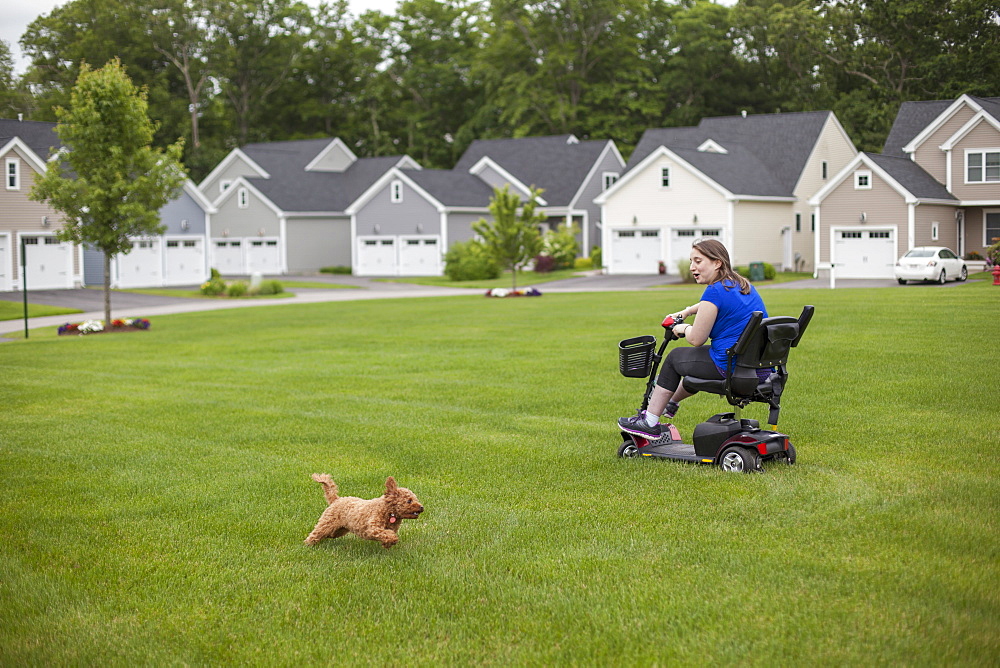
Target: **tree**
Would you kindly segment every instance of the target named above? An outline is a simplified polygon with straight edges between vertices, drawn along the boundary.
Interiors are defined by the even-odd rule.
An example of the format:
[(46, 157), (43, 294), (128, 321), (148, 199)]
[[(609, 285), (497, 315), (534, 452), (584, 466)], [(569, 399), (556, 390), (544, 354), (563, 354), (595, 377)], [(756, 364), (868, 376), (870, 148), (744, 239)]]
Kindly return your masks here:
[(472, 224), (473, 230), (482, 237), (486, 247), (503, 268), (512, 272), (512, 289), (516, 289), (517, 279), (517, 272), (530, 262), (542, 249), (542, 236), (538, 227), (547, 220), (545, 214), (535, 213), (537, 199), (543, 191), (532, 187), (528, 199), (522, 203), (518, 194), (509, 192), (509, 186), (505, 185), (503, 189), (495, 188), (489, 207), (494, 220), (490, 221), (482, 219)]
[(175, 196), (185, 177), (179, 162), (184, 140), (179, 140), (163, 151), (151, 147), (156, 126), (149, 118), (146, 92), (135, 87), (117, 58), (101, 69), (93, 70), (84, 63), (71, 94), (70, 108), (55, 109), (58, 122), (56, 131), (65, 149), (61, 159), (50, 162), (45, 173), (38, 178), (30, 194), (30, 199), (47, 202), (71, 221), (57, 233), (60, 240), (92, 246), (104, 252), (105, 322), (110, 325), (110, 264), (113, 257), (132, 250), (132, 237), (163, 233), (158, 211)]

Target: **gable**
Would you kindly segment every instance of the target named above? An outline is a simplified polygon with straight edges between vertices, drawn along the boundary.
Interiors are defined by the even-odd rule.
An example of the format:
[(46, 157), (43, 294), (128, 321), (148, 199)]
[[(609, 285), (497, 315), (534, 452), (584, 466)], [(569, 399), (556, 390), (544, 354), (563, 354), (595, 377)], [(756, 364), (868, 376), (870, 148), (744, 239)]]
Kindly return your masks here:
[(199, 190), (211, 201), (215, 202), (224, 191), (222, 184), (227, 181), (231, 182), (241, 177), (251, 177), (268, 178), (269, 174), (253, 160), (240, 149), (233, 149), (199, 185)]
[(342, 172), (349, 168), (357, 159), (356, 155), (338, 138), (334, 138), (305, 168), (306, 171), (335, 172)]

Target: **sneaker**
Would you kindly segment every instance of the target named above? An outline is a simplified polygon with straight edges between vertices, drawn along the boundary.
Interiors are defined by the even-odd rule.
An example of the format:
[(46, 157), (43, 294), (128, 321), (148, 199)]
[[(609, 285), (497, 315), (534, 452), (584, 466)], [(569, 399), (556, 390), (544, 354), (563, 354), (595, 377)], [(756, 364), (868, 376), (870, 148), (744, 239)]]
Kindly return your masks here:
[(650, 439), (656, 439), (662, 435), (662, 429), (659, 423), (652, 426), (648, 425), (643, 415), (635, 415), (635, 416), (619, 418), (618, 423), (621, 430), (631, 434)]
[(673, 419), (676, 415), (679, 409), (679, 404), (670, 400), (666, 405), (666, 407), (663, 415), (668, 419)]

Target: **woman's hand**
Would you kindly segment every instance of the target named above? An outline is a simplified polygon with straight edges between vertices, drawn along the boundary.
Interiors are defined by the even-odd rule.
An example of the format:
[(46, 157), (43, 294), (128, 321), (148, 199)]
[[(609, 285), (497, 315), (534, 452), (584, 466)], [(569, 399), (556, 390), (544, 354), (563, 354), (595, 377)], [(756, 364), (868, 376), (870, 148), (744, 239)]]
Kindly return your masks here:
[(675, 336), (682, 338), (692, 329), (693, 325), (684, 323), (673, 326), (672, 330)]

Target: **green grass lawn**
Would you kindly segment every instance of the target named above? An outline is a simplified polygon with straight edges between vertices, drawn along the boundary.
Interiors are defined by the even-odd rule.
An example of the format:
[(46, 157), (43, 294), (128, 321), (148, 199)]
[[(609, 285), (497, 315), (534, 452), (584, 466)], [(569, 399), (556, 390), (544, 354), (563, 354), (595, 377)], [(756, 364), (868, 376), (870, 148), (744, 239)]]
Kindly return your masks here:
[[(28, 306), (28, 318), (68, 314), (79, 313), (82, 312), (77, 309), (65, 308), (46, 305), (29, 303)], [(24, 315), (24, 307), (23, 302), (16, 302), (0, 300), (0, 320), (8, 320), (23, 319)]]
[[(623, 293), (549, 294), (537, 299), (490, 300), (477, 296), (278, 306), (157, 317), (148, 332), (57, 338), (53, 327), (1, 346), (3, 420), (0, 442), (0, 663), (7, 665), (763, 665), (996, 665), (1000, 652), (1000, 476), (995, 465), (1000, 427), (995, 390), (1000, 289), (983, 282), (944, 288), (916, 286), (875, 290), (761, 290), (771, 313), (797, 315), (805, 302), (817, 305), (816, 317), (790, 361), (781, 424), (799, 450), (797, 466), (770, 465), (763, 475), (724, 474), (715, 468), (663, 461), (617, 459), (617, 417), (635, 412), (643, 384), (617, 372), (618, 340), (659, 330), (661, 316), (696, 300), (700, 287), (642, 297), (648, 308), (622, 311)], [(376, 497), (390, 474), (417, 494), (428, 510), (402, 526), (400, 544), (389, 551), (351, 535), (310, 548), (301, 544), (326, 504), (313, 472), (330, 472), (345, 495)], [(727, 404), (716, 396), (699, 395), (685, 402), (676, 422), (684, 433)]]

